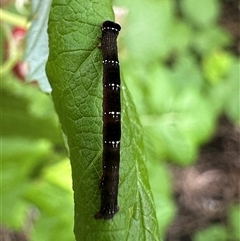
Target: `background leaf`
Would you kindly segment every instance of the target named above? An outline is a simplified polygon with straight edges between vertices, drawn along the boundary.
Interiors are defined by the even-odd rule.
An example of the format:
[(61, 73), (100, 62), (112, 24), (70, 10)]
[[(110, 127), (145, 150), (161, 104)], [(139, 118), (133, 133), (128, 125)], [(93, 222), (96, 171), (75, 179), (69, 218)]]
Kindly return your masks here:
[[(50, 147), (50, 143), (42, 140), (40, 141), (29, 141), (28, 139), (20, 138), (8, 138), (4, 137), (6, 138), (1, 138), (1, 147), (5, 151), (1, 153), (2, 163), (2, 169), (5, 171), (2, 174), (2, 183), (1, 192), (4, 197), (1, 202), (4, 208), (1, 212), (1, 219), (3, 222), (18, 229), (25, 220), (25, 214), (27, 210), (28, 204), (24, 199), (24, 196), (28, 189), (31, 185), (29, 182), (29, 177), (33, 171), (39, 158), (45, 156), (48, 152)], [(12, 216), (15, 216), (15, 219), (12, 219)], [(17, 174), (15, 170), (19, 170)]]
[(197, 241), (202, 241), (207, 240), (212, 241), (216, 240), (223, 241), (227, 240), (227, 234), (226, 230), (223, 226), (219, 225), (214, 225), (216, 226), (211, 226), (211, 227), (207, 229), (197, 233), (195, 239)]
[(181, 5), (182, 9), (185, 14), (193, 24), (195, 24), (199, 27), (206, 25), (210, 25), (216, 21), (219, 13), (219, 8), (218, 1), (216, 0), (209, 0), (211, 1), (205, 0), (200, 1), (194, 0), (195, 1), (187, 0), (183, 0), (182, 2), (181, 0)]
[(30, 28), (27, 34), (27, 44), (25, 56), (25, 60), (29, 63), (29, 67), (28, 80), (31, 81), (37, 80), (42, 91), (47, 92), (51, 92), (51, 88), (46, 75), (45, 71), (45, 67), (47, 59), (49, 52), (48, 46), (47, 25), (48, 18), (50, 6), (52, 1), (51, 0), (47, 1), (43, 5), (41, 0), (32, 0), (31, 3), (32, 23)]
[[(2, 186), (1, 184), (2, 202), (1, 223), (8, 227), (19, 230), (25, 229), (29, 236), (33, 240), (59, 240), (63, 238), (66, 240), (74, 240), (72, 231), (73, 221), (73, 205), (71, 183), (69, 178), (71, 174), (69, 160), (61, 160), (65, 156), (57, 116), (51, 99), (34, 86), (29, 86), (11, 78), (5, 79), (1, 86), (1, 95), (2, 99), (1, 106), (1, 137), (0, 141), (1, 145), (1, 174)], [(34, 232), (31, 231), (34, 224)], [(62, 165), (57, 164), (60, 160)], [(68, 183), (65, 181), (68, 176)], [(63, 213), (58, 210), (65, 210)]]
[(54, 108), (53, 104), (47, 95), (46, 95), (33, 86), (22, 85), (21, 83), (11, 80), (5, 79), (1, 86), (1, 94), (2, 98), (1, 113), (2, 113), (1, 118), (2, 127), (1, 134), (4, 136), (25, 136), (25, 138), (35, 139), (44, 138), (48, 139), (59, 144), (63, 143), (62, 142), (62, 138), (59, 131), (58, 120), (56, 113), (54, 112)]

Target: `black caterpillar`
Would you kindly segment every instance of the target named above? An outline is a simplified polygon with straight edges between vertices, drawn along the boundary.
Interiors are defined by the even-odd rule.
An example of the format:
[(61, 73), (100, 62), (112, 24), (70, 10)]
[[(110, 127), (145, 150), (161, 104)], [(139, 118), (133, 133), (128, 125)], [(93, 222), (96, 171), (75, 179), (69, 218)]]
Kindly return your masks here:
[(121, 29), (120, 25), (111, 21), (105, 21), (102, 25), (101, 47), (103, 59), (103, 110), (103, 144), (102, 167), (102, 175), (100, 183), (101, 193), (101, 203), (99, 212), (94, 215), (95, 219), (112, 219), (119, 209), (118, 204), (118, 194), (119, 174), (120, 152), (121, 128), (121, 113), (120, 90), (120, 72), (117, 45), (117, 39), (119, 32)]

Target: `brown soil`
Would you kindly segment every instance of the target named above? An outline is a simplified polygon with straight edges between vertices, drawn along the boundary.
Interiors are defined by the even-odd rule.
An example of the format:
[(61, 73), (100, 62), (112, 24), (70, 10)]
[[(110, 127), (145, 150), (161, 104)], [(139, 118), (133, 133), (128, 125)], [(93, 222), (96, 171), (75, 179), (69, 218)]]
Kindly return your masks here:
[(171, 167), (174, 184), (175, 201), (178, 207), (178, 214), (174, 221), (171, 225), (168, 232), (167, 239), (169, 241), (192, 241), (192, 237), (194, 233), (215, 223), (221, 223), (227, 226), (227, 217), (230, 206), (236, 203), (239, 203), (240, 193), (240, 129), (234, 126), (224, 117), (219, 120), (219, 125), (215, 135), (209, 143), (202, 147), (197, 163), (194, 166), (185, 168), (175, 167)]

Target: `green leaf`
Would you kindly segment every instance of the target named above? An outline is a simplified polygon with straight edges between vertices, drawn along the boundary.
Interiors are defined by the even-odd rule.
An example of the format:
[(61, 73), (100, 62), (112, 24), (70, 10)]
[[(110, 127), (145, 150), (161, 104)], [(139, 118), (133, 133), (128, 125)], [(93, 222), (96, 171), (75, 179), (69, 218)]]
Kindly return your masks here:
[[(202, 79), (199, 71), (195, 64), (189, 59), (182, 58), (176, 64), (174, 69), (168, 70), (158, 65), (151, 65), (151, 67), (144, 66), (136, 74), (133, 78), (138, 80), (139, 84), (143, 86), (139, 92), (138, 88), (138, 97), (137, 102), (140, 106), (140, 112), (145, 115), (141, 118), (146, 136), (146, 145), (157, 159), (167, 159), (182, 165), (188, 165), (196, 160), (199, 145), (206, 141), (213, 132), (214, 128), (215, 115), (215, 110), (212, 105), (209, 105), (209, 101), (204, 94), (200, 92), (199, 88), (201, 85)], [(136, 83), (132, 81), (132, 85), (129, 81), (128, 85), (135, 91), (137, 91), (135, 87)]]
[(6, 138), (6, 137), (0, 140), (2, 152), (1, 155), (2, 162), (1, 165), (1, 179), (2, 183), (1, 188), (1, 192), (2, 196), (1, 201), (1, 205), (4, 209), (1, 209), (1, 222), (8, 226), (12, 226), (16, 228), (21, 228), (26, 218), (26, 214), (28, 206), (25, 200), (24, 196), (30, 186), (32, 185), (29, 178), (35, 169), (37, 164), (39, 163), (39, 159), (44, 157), (49, 153), (51, 146), (50, 142), (45, 140), (37, 140), (35, 141), (23, 138), (16, 137), (14, 138), (10, 137)]
[(211, 52), (207, 55), (205, 57), (203, 60), (203, 68), (204, 74), (207, 80), (212, 84), (217, 84), (217, 83), (222, 81), (223, 79), (228, 73), (233, 63), (232, 58), (232, 56), (228, 53), (221, 51), (213, 51), (215, 52)]
[(208, 55), (210, 51), (211, 52), (221, 49), (225, 46), (227, 46), (226, 47), (230, 45), (232, 41), (232, 38), (228, 32), (224, 29), (218, 26), (213, 27), (211, 26), (206, 26), (206, 28), (202, 29), (199, 31), (195, 31), (195, 34), (193, 34), (191, 44), (196, 51), (201, 55), (207, 54), (205, 55)]
[(214, 24), (217, 19), (219, 12), (219, 8), (220, 6), (218, 0), (200, 0), (202, 1), (194, 0), (182, 0), (180, 4), (183, 12), (189, 20), (191, 22), (200, 27), (207, 25), (211, 25)]
[(227, 231), (225, 227), (221, 225), (213, 225), (208, 228), (204, 230), (201, 230), (197, 232), (194, 238), (194, 241), (217, 241), (215, 240), (222, 241), (227, 241)]
[(157, 216), (159, 221), (159, 226), (162, 233), (166, 233), (167, 230), (173, 219), (176, 212), (175, 204), (173, 198), (172, 178), (170, 174), (169, 169), (165, 164), (166, 163), (159, 163), (158, 158), (153, 158), (155, 159), (151, 159), (151, 161), (147, 162), (147, 168), (149, 173), (151, 173), (150, 180), (150, 184), (153, 194), (156, 205), (157, 212)]
[(102, 134), (102, 74), (101, 53), (98, 48), (99, 42), (98, 38), (101, 34), (100, 27), (104, 20), (113, 20), (113, 14), (110, 0), (100, 1), (61, 1), (53, 0), (49, 22), (49, 39), (50, 53), (47, 65), (47, 74), (53, 90), (52, 94), (54, 102), (63, 130), (67, 137), (69, 147), (72, 170), (75, 207), (75, 235), (77, 240), (159, 240), (158, 226), (151, 193), (144, 164), (144, 155), (142, 151), (142, 139), (141, 130), (135, 109), (126, 86), (122, 82), (122, 132), (119, 196), (120, 211), (110, 220), (95, 220), (93, 216), (98, 211), (100, 204), (100, 192), (98, 188), (101, 172)]
[(227, 113), (232, 121), (239, 124), (240, 126), (240, 101), (239, 96), (240, 84), (240, 80), (239, 78), (240, 74), (240, 70), (239, 68), (240, 64), (240, 60), (238, 59), (236, 59), (232, 66), (231, 70), (229, 71), (229, 75), (227, 79), (225, 87), (224, 87), (226, 99), (225, 98), (226, 101), (224, 105), (225, 112)]
[(240, 217), (240, 207), (239, 205), (235, 205), (231, 207), (230, 208), (229, 220), (230, 226), (230, 230), (229, 230), (230, 235), (229, 235), (232, 239), (233, 240), (240, 240), (240, 231), (239, 227)]
[(226, 77), (221, 80), (220, 82), (215, 84), (213, 88), (209, 88), (209, 93), (211, 96), (212, 105), (216, 106), (216, 107), (220, 113), (223, 112), (229, 116), (229, 117), (234, 123), (239, 124), (240, 122), (240, 111), (239, 92), (239, 88), (240, 84), (239, 75), (240, 74), (239, 69), (239, 59), (232, 56), (231, 65), (228, 72)]
[[(171, 45), (172, 41), (172, 28), (175, 23), (173, 20), (173, 14), (174, 2), (166, 0), (158, 1), (153, 1), (150, 3), (147, 1), (141, 1), (141, 3), (136, 0), (128, 1), (126, 4), (129, 9), (128, 21), (126, 25), (125, 41), (126, 48), (130, 57), (135, 60), (139, 60), (146, 63), (153, 62), (153, 60), (161, 58), (166, 57), (169, 52), (173, 50)], [(122, 2), (118, 4), (122, 4)]]
[(62, 144), (62, 140), (59, 129), (58, 124), (58, 120), (50, 97), (40, 91), (34, 86), (27, 85), (22, 83), (18, 81), (5, 78), (5, 81), (2, 82), (0, 89), (0, 93), (2, 98), (0, 107), (1, 113), (0, 121), (2, 126), (1, 131), (1, 135), (9, 137), (12, 136), (12, 137), (19, 136), (26, 138), (33, 139), (45, 138), (54, 142), (58, 144)]
[(37, 207), (40, 213), (40, 217), (36, 219), (34, 227), (33, 240), (37, 240), (54, 241), (63, 240), (74, 241), (74, 236), (72, 230), (73, 221), (72, 219), (73, 215), (73, 211), (72, 192), (70, 189), (71, 185), (67, 188), (60, 183), (66, 180), (69, 182), (69, 179), (62, 179), (62, 175), (64, 171), (70, 178), (70, 169), (68, 165), (68, 160), (65, 160), (47, 169), (42, 177), (41, 181), (39, 180), (33, 183), (33, 184), (25, 195), (25, 199)]

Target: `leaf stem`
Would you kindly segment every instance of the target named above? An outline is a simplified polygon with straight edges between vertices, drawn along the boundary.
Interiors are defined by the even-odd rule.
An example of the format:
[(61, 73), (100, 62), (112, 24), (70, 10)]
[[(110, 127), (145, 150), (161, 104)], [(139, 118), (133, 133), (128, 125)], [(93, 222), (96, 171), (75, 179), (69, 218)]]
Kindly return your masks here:
[(1, 8), (0, 11), (0, 20), (8, 23), (14, 25), (25, 28), (28, 27), (29, 23), (28, 24), (27, 18), (14, 13), (12, 13)]

